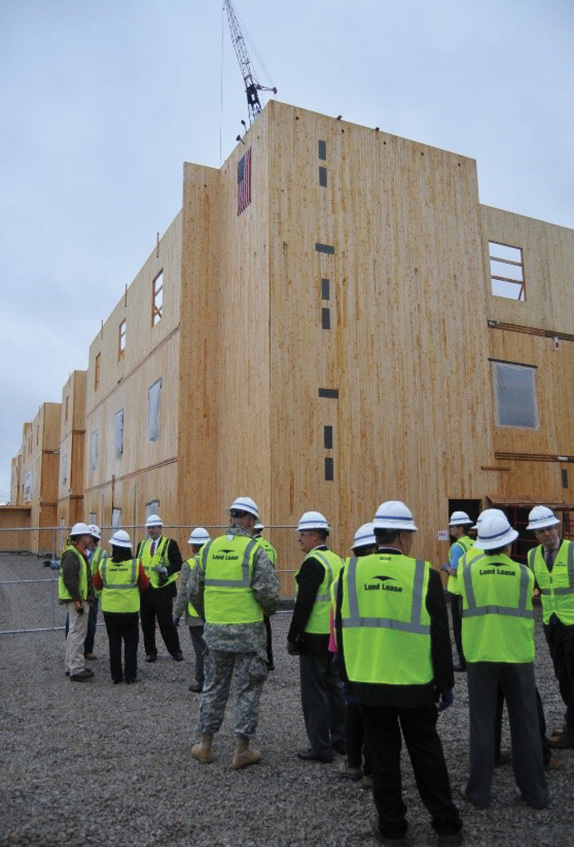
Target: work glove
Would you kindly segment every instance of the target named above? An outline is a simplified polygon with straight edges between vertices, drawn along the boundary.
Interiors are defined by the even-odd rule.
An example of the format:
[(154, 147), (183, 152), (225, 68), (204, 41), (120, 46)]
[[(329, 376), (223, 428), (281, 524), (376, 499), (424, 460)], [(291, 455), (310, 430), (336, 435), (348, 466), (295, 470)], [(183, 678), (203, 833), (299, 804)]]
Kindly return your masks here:
[(167, 568), (164, 566), (156, 566), (152, 568), (158, 575), (158, 582), (160, 586), (164, 585), (167, 581), (168, 577)]
[(176, 616), (173, 618), (173, 622), (176, 627), (180, 626), (179, 625), (180, 619), (181, 616)]
[(451, 706), (454, 700), (453, 689), (449, 689), (446, 691), (441, 693), (439, 702), (437, 707), (439, 712), (440, 712)]

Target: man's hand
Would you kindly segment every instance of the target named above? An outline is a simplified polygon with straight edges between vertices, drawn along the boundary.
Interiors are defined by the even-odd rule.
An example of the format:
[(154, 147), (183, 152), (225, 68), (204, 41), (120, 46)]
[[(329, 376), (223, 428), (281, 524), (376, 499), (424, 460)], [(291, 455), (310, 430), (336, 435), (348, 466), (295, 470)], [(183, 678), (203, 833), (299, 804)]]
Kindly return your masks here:
[(453, 690), (451, 689), (441, 693), (437, 708), (439, 712), (443, 711), (450, 706), (451, 706), (454, 700)]

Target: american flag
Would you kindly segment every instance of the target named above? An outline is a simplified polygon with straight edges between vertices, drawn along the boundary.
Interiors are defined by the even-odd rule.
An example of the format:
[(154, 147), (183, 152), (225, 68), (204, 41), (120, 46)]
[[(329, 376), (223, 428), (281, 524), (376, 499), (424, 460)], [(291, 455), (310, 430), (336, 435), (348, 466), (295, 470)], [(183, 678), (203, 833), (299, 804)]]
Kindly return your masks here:
[(241, 214), (251, 202), (251, 147), (239, 161), (237, 171), (237, 184), (238, 188), (237, 201), (237, 215)]

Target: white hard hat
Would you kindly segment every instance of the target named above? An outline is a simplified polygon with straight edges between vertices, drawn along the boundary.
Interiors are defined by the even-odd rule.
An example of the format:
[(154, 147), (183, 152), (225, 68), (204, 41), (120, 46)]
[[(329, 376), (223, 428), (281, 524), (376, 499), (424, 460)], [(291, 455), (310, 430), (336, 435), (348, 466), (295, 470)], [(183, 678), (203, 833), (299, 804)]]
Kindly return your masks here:
[(131, 548), (131, 542), (128, 532), (120, 529), (115, 532), (112, 536), (109, 542), (112, 546), (127, 548)]
[(400, 531), (417, 531), (411, 510), (401, 501), (387, 501), (379, 505), (373, 522), (375, 529), (395, 530)]
[(321, 530), (329, 532), (330, 530), (327, 520), (324, 515), (317, 511), (307, 511), (301, 517), (297, 529), (298, 532), (312, 530)]
[(202, 527), (196, 527), (191, 533), (188, 540), (189, 544), (197, 546), (202, 546), (206, 543), (211, 540), (209, 533)]
[(450, 517), (449, 522), (449, 526), (458, 526), (471, 525), (473, 522), (467, 513), (463, 511), (453, 511)]
[(486, 551), (503, 547), (511, 543), (518, 537), (519, 533), (512, 528), (506, 516), (492, 513), (484, 516), (483, 517), (478, 528), (478, 537), (473, 546), (477, 549)]
[(506, 517), (505, 513), (501, 510), (497, 508), (489, 508), (482, 511), (479, 515), (477, 519), (476, 523), (472, 528), (477, 530), (484, 517), (492, 514), (496, 514), (502, 517)]
[(359, 527), (354, 536), (354, 540), (351, 549), (353, 550), (357, 548), (376, 545), (377, 542), (374, 533), (374, 527), (373, 523), (365, 523)]
[(101, 531), (100, 527), (94, 524), (90, 524), (89, 526), (90, 534), (99, 541), (101, 538)]
[(262, 531), (265, 527), (263, 523), (259, 522), (257, 522), (256, 524), (255, 522), (254, 528), (255, 530)]
[(259, 514), (257, 505), (253, 499), (247, 496), (241, 496), (236, 498), (227, 511), (236, 510), (246, 512), (254, 516), (255, 518), (259, 518)]
[(79, 523), (74, 524), (70, 531), (70, 536), (91, 535), (91, 531), (89, 526), (87, 524), (82, 522), (77, 522)]
[(551, 509), (542, 505), (537, 505), (529, 512), (529, 523), (525, 529), (534, 531), (556, 525), (560, 523)]
[(163, 526), (163, 522), (159, 515), (155, 514), (150, 514), (146, 520), (145, 526), (148, 527), (159, 526)]

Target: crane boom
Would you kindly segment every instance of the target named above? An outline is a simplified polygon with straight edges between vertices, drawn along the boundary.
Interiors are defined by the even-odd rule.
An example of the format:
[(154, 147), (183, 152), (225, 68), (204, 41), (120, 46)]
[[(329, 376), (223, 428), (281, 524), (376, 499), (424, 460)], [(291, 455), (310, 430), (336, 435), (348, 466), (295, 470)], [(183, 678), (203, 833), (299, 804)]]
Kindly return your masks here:
[(231, 0), (224, 0), (230, 29), (231, 39), (245, 85), (250, 123), (251, 125), (262, 109), (258, 91), (271, 91), (276, 94), (278, 90), (274, 87), (267, 87), (260, 84), (255, 77), (251, 67), (251, 63), (241, 28)]

